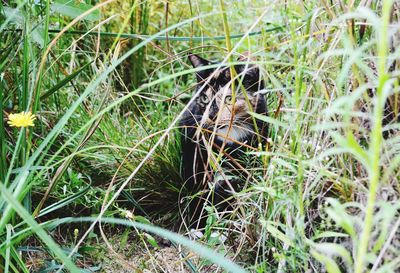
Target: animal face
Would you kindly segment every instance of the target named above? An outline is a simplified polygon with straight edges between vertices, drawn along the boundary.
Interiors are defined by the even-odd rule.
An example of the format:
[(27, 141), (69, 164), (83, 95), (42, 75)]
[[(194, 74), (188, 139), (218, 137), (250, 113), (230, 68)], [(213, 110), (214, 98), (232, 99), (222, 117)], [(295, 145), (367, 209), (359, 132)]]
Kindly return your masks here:
[[(196, 134), (200, 134), (203, 129), (214, 132), (218, 140), (228, 143), (240, 142), (257, 133), (255, 123), (249, 112), (265, 113), (266, 109), (264, 96), (257, 91), (264, 88), (258, 67), (251, 65), (235, 65), (236, 77), (232, 81), (229, 67), (222, 67), (218, 69), (209, 69), (198, 72), (196, 75), (198, 83), (196, 100), (189, 108), (189, 115), (192, 115), (193, 126), (197, 126)], [(190, 55), (189, 58), (194, 67), (199, 67), (211, 64), (212, 63), (196, 55)], [(236, 90), (231, 90), (233, 85)]]
[[(207, 181), (212, 181), (213, 173), (210, 163), (214, 157), (210, 156), (212, 151), (220, 152), (220, 148), (224, 148), (224, 153), (230, 156), (224, 159), (224, 166), (231, 170), (235, 170), (235, 160), (239, 158), (248, 147), (258, 148), (260, 144), (266, 143), (267, 124), (260, 120), (255, 120), (250, 116), (249, 111), (266, 115), (267, 111), (265, 96), (260, 92), (264, 86), (258, 67), (253, 65), (238, 65), (234, 67), (236, 75), (232, 80), (229, 68), (225, 66), (215, 69), (204, 69), (196, 73), (198, 83), (194, 98), (183, 115), (180, 124), (182, 136), (181, 140), (183, 161), (183, 178), (190, 185), (199, 185)], [(190, 55), (189, 59), (194, 67), (208, 66), (211, 62), (196, 55)]]

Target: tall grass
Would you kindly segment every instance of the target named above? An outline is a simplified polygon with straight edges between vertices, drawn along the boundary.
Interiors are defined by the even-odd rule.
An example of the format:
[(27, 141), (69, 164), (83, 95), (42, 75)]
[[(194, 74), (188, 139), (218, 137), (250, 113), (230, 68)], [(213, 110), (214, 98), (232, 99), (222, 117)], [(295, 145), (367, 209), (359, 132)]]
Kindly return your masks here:
[[(103, 262), (105, 258), (85, 253), (85, 247), (105, 248), (108, 257), (117, 252), (108, 242), (109, 238), (123, 242), (127, 234), (135, 234), (131, 248), (147, 251), (153, 262), (160, 247), (150, 233), (165, 237), (184, 250), (176, 258), (182, 271), (204, 272), (209, 271), (254, 272), (397, 272), (400, 267), (399, 224), (399, 120), (398, 116), (399, 70), (399, 4), (395, 1), (265, 1), (228, 2), (184, 1), (161, 3), (154, 1), (110, 1), (91, 6), (89, 2), (56, 1), (0, 3), (0, 117), (3, 121), (0, 127), (0, 272), (26, 272), (38, 270), (81, 272), (92, 267), (81, 260), (91, 260), (94, 265)], [(269, 123), (268, 144), (250, 152), (241, 164), (245, 166), (246, 186), (231, 198), (236, 204), (228, 217), (220, 218), (212, 204), (206, 205), (207, 225), (198, 242), (209, 246), (212, 250), (155, 226), (160, 225), (185, 235), (194, 234), (185, 225), (187, 207), (193, 197), (180, 177), (180, 138), (177, 123), (188, 104), (193, 100), (194, 72), (198, 70), (189, 68), (186, 58), (189, 51), (223, 62), (210, 67), (238, 64), (236, 57), (245, 52), (251, 55), (251, 62), (259, 66), (265, 79), (269, 116), (253, 115)], [(33, 128), (12, 128), (6, 123), (9, 114), (30, 111), (38, 116)], [(43, 264), (30, 269), (30, 255), (20, 255), (22, 250), (31, 252), (40, 247)], [(162, 266), (147, 261), (142, 267), (162, 271)], [(125, 260), (118, 266), (133, 266), (122, 251), (117, 257)], [(221, 155), (209, 155), (218, 159), (215, 168), (220, 170)], [(197, 259), (187, 250), (197, 252), (204, 259)], [(59, 229), (63, 236), (55, 236), (54, 229)], [(99, 233), (103, 240), (90, 240)]]

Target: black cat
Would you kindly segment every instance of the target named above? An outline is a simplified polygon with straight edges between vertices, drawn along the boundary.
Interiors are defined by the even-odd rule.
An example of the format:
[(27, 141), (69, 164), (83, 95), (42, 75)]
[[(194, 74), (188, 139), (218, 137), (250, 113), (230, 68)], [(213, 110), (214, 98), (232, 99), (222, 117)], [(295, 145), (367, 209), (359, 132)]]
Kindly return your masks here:
[[(237, 179), (227, 179), (225, 174), (240, 174), (237, 161), (244, 153), (249, 146), (256, 148), (265, 142), (267, 131), (267, 124), (252, 117), (248, 112), (253, 112), (264, 115), (268, 114), (265, 96), (259, 91), (264, 89), (264, 83), (261, 77), (259, 68), (254, 65), (234, 65), (236, 76), (232, 81), (229, 67), (222, 66), (218, 69), (210, 68), (197, 72), (196, 76), (198, 84), (195, 95), (195, 100), (189, 106), (180, 122), (182, 133), (183, 175), (186, 185), (196, 192), (206, 189), (209, 182), (215, 185), (213, 204), (223, 203), (224, 199), (230, 196), (230, 192), (240, 187)], [(188, 58), (195, 68), (209, 65), (213, 63), (191, 53)], [(201, 216), (199, 204), (204, 202), (196, 202), (196, 208), (190, 214), (195, 218)], [(221, 166), (223, 175), (217, 175), (211, 166)], [(222, 154), (219, 164), (216, 159), (221, 152)], [(232, 93), (232, 82), (236, 91)], [(200, 199), (205, 199), (204, 194)]]

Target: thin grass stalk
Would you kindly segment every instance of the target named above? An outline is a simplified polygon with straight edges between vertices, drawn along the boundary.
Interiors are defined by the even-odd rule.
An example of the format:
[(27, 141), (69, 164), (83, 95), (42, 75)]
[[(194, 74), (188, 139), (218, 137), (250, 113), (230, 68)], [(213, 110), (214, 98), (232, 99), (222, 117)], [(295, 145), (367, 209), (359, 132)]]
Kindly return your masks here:
[[(108, 52), (107, 57), (106, 55), (106, 60), (108, 60), (118, 42), (123, 35), (123, 32), (126, 27), (131, 19), (132, 16), (135, 10), (136, 8), (137, 10), (137, 5), (138, 1), (134, 1), (134, 2), (128, 16), (126, 17), (121, 26), (118, 33), (117, 32), (115, 36), (111, 36), (111, 37), (115, 37), (114, 41)], [(100, 34), (101, 36), (101, 31)]]
[(13, 153), (8, 169), (4, 182), (5, 186), (8, 186), (11, 174), (18, 157), (18, 154), (20, 150), (21, 144), (25, 135), (25, 131), (24, 128), (20, 128), (22, 129), (20, 130), (18, 136)]
[(367, 206), (366, 208), (363, 229), (358, 246), (355, 264), (355, 273), (362, 273), (365, 268), (365, 262), (372, 228), (375, 203), (378, 186), (380, 178), (380, 153), (382, 141), (382, 124), (385, 96), (384, 89), (389, 84), (389, 75), (386, 70), (386, 63), (389, 49), (388, 44), (388, 26), (390, 22), (390, 17), (393, 0), (383, 1), (382, 12), (382, 16), (380, 29), (375, 30), (379, 33), (377, 42), (378, 62), (377, 68), (378, 76), (378, 87), (376, 93), (376, 99), (374, 107), (373, 120), (373, 127), (371, 133), (371, 145), (369, 149), (370, 160), (369, 177), (369, 189)]
[(394, 112), (394, 116), (396, 117), (399, 116), (400, 112), (400, 91), (399, 93), (400, 87), (400, 79), (397, 79), (394, 83), (394, 88), (395, 92), (394, 97), (392, 102), (393, 106), (392, 108)]
[[(190, 12), (190, 16), (193, 17), (193, 9), (191, 0), (188, 0), (188, 3)], [(192, 22), (190, 26), (190, 37), (191, 38), (193, 37), (194, 33), (194, 23)], [(192, 48), (193, 46), (193, 41), (194, 40), (190, 39), (189, 42), (189, 48)]]
[[(148, 20), (148, 1), (133, 1), (133, 7), (136, 7), (136, 12), (129, 17), (133, 20), (131, 29), (132, 35), (134, 31), (135, 33), (145, 34), (147, 32)], [(132, 63), (131, 62), (132, 67), (133, 77), (131, 81), (132, 87), (136, 88), (140, 85), (143, 79), (144, 71), (143, 72), (144, 67), (144, 63), (143, 63), (145, 51), (144, 48), (140, 48), (137, 53), (132, 55), (131, 59)], [(134, 41), (133, 45), (137, 45), (139, 41)], [(138, 3), (138, 5), (135, 4)]]
[[(30, 73), (31, 53), (30, 48), (31, 44), (30, 37), (30, 15), (31, 7), (27, 4), (24, 9), (24, 20), (25, 20), (23, 36), (23, 59), (22, 88), (22, 92), (20, 104), (20, 108), (24, 111), (28, 111), (29, 105), (29, 79)], [(26, 162), (29, 155), (29, 146), (31, 135), (30, 130), (27, 128), (23, 130), (25, 134), (21, 141), (20, 153), (20, 166), (23, 166)], [(29, 211), (31, 211), (31, 193), (29, 190), (24, 197), (23, 201), (25, 208)]]
[[(347, 20), (347, 31), (352, 50), (357, 46), (357, 43), (355, 35), (355, 23), (354, 18), (351, 18)], [(354, 90), (359, 86), (363, 85), (364, 81), (360, 74), (360, 72), (358, 67), (354, 62), (351, 67), (353, 74), (354, 78), (350, 79), (353, 85), (353, 90)], [(352, 12), (353, 10), (354, 2), (353, 0), (351, 4), (350, 2), (347, 8), (347, 12)]]
[(10, 264), (10, 260), (11, 242), (11, 235), (12, 227), (11, 225), (7, 225), (6, 228), (6, 247), (5, 260), (5, 264), (4, 273), (8, 273), (9, 271)]
[(71, 259), (66, 256), (63, 251), (54, 241), (40, 225), (35, 221), (28, 211), (26, 211), (22, 205), (13, 196), (4, 186), (5, 185), (0, 185), (0, 189), (1, 195), (8, 203), (10, 205), (15, 209), (20, 216), (32, 229), (38, 236), (51, 250), (65, 265), (71, 272), (75, 273), (79, 273), (81, 272), (71, 260)]
[[(223, 26), (225, 35), (225, 42), (228, 53), (228, 59), (227, 59), (229, 63), (233, 62), (232, 54), (233, 54), (230, 36), (229, 24), (228, 23), (226, 11), (223, 0), (219, 0), (221, 13), (223, 22)], [(235, 102), (236, 100), (236, 89), (235, 84), (236, 72), (234, 66), (230, 65), (229, 66), (230, 76), (231, 80), (230, 82), (232, 93), (232, 101)], [(223, 155), (223, 151), (225, 144), (224, 142), (219, 151), (216, 161), (217, 165), (221, 160)], [(232, 128), (232, 123), (231, 122), (228, 129), (228, 133)], [(210, 163), (213, 168), (214, 166), (213, 161), (211, 159)], [(215, 140), (211, 139), (211, 143)], [(218, 123), (219, 118), (218, 116), (217, 121)], [(214, 130), (215, 131), (216, 130), (216, 126)], [(215, 166), (216, 169), (218, 167), (216, 166)]]
[[(307, 111), (309, 101), (308, 98), (308, 93), (303, 95), (303, 81), (302, 81), (304, 74), (303, 68), (304, 66), (303, 64), (307, 58), (308, 51), (308, 47), (304, 47), (304, 48), (300, 55), (300, 65), (296, 68), (296, 91), (299, 98), (296, 98), (297, 119), (296, 126), (297, 142), (302, 138), (302, 134), (303, 126), (301, 116), (302, 116), (301, 111)], [(299, 159), (297, 183), (299, 197), (299, 212), (301, 219), (301, 223), (298, 230), (304, 237), (304, 222), (305, 210), (303, 201), (304, 197), (304, 169), (303, 162), (301, 154), (301, 144), (297, 143), (295, 153), (300, 156)], [(307, 18), (305, 34), (304, 36), (312, 40), (311, 29), (311, 23), (313, 16), (311, 13)], [(302, 98), (301, 102), (297, 99)], [(297, 73), (298, 69), (300, 73)]]
[(4, 92), (3, 85), (3, 78), (4, 77), (0, 76), (0, 126), (0, 176), (0, 184), (5, 182), (6, 173), (7, 169), (7, 146), (5, 132), (4, 121), (3, 123), (4, 118), (3, 111), (4, 111), (3, 106), (3, 96)]
[(17, 250), (15, 248), (13, 244), (10, 249), (10, 253), (11, 259), (12, 261), (13, 259), (14, 263), (10, 263), (10, 268), (16, 273), (30, 273), (26, 267), (25, 263), (23, 262), (21, 257)]
[[(216, 41), (225, 40), (227, 36), (214, 36), (208, 35), (210, 36), (168, 36), (168, 41), (182, 41), (195, 42)], [(99, 35), (106, 37), (115, 37), (119, 35), (118, 33), (101, 31), (103, 32), (93, 32), (87, 33), (87, 31), (72, 30), (65, 32), (65, 35), (85, 34), (90, 35)], [(142, 40), (150, 37), (151, 35), (140, 34), (128, 33), (124, 33), (119, 36), (125, 38), (134, 39), (138, 39)], [(277, 26), (266, 29), (262, 31), (250, 32), (247, 36), (257, 36), (261, 35), (265, 33), (272, 32), (278, 30), (280, 30), (284, 27), (280, 26)], [(239, 33), (240, 34), (235, 34), (229, 35), (230, 39), (239, 39), (248, 33)], [(159, 41), (163, 41), (167, 40), (167, 37), (162, 35), (153, 40)], [(63, 30), (56, 29), (49, 29), (49, 33), (55, 33), (57, 34)], [(313, 34), (317, 34), (317, 32)]]
[[(225, 35), (225, 41), (228, 53), (231, 53), (228, 57), (228, 62), (233, 62), (232, 53), (232, 47), (230, 37), (231, 37), (228, 23), (226, 10), (225, 7), (224, 2), (223, 0), (219, 0), (221, 13), (222, 13), (223, 24)], [(235, 92), (236, 94), (235, 84), (234, 80), (231, 81), (232, 95), (232, 100), (235, 101)], [(236, 75), (234, 67), (231, 65), (229, 66), (230, 70), (230, 75), (231, 79), (234, 79)]]
[[(302, 158), (301, 149), (302, 145), (301, 141), (302, 137), (301, 133), (302, 127), (302, 121), (301, 119), (302, 115), (302, 111), (301, 107), (303, 83), (302, 53), (306, 52), (300, 52), (298, 48), (298, 44), (296, 42), (293, 42), (293, 59), (295, 71), (295, 88), (294, 97), (296, 110), (296, 114), (295, 118), (296, 130), (294, 135), (293, 133), (293, 147), (292, 145), (293, 152), (298, 158), (297, 172), (296, 181), (296, 185), (298, 193), (298, 204), (299, 214), (302, 218), (304, 216), (303, 193), (303, 183), (304, 175), (302, 163)], [(295, 41), (297, 36), (295, 30), (295, 25), (291, 23), (290, 29), (291, 38)], [(310, 22), (307, 23), (310, 24)]]
[[(45, 20), (43, 36), (43, 44), (42, 55), (44, 55), (46, 51), (48, 42), (48, 34), (50, 15), (50, 0), (46, 0), (45, 16)], [(34, 99), (32, 107), (32, 113), (36, 113), (39, 107), (39, 105), (41, 94), (40, 89), (41, 91), (41, 83), (43, 75), (42, 73), (39, 73), (37, 88)]]
[[(22, 68), (23, 66), (22, 75), (22, 86), (19, 104), (19, 110), (26, 111), (28, 110), (28, 100), (29, 78), (29, 65), (30, 61), (29, 46), (29, 37), (28, 33), (29, 29), (29, 11), (27, 11), (25, 15), (25, 22), (23, 34), (23, 61)], [(20, 161), (21, 167), (25, 163), (26, 155), (25, 156), (27, 143), (25, 138), (23, 138), (21, 144), (21, 150)], [(26, 10), (29, 10), (29, 7), (25, 7)]]

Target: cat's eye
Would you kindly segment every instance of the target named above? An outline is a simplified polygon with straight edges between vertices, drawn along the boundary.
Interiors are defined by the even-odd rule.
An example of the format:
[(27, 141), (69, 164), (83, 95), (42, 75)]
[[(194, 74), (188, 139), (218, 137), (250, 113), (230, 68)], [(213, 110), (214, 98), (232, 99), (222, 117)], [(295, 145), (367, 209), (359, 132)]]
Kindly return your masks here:
[(225, 98), (225, 103), (228, 104), (232, 104), (233, 102), (232, 96), (231, 95), (227, 95)]
[(201, 95), (200, 98), (200, 102), (204, 104), (208, 104), (209, 102), (209, 97), (206, 95)]

